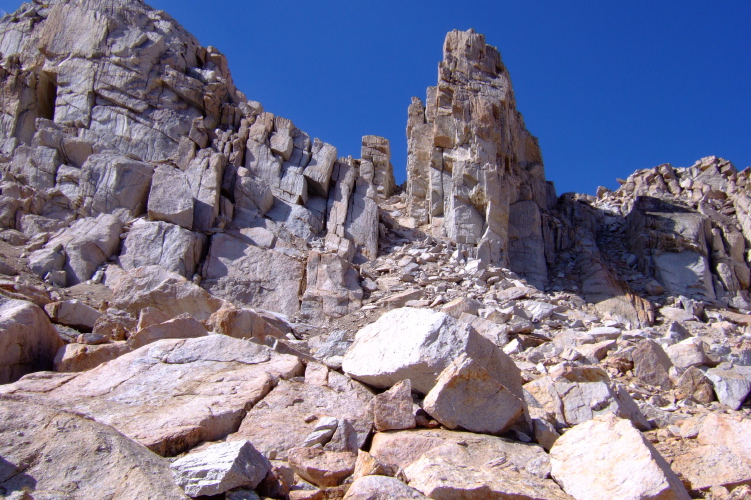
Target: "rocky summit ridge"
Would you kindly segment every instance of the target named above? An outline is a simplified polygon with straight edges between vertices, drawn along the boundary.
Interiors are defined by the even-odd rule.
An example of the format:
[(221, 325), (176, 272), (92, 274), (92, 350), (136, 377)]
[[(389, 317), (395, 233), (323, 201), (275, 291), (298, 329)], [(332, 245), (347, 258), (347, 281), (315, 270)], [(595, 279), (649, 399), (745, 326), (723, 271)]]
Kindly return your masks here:
[(339, 157), (336, 147), (297, 128), (291, 120), (270, 113), (235, 87), (226, 59), (215, 47), (203, 47), (170, 16), (137, 0), (31, 1), (0, 20), (0, 496), (14, 499), (165, 498), (287, 499), (474, 498), (564, 499), (751, 498), (751, 344), (751, 173), (711, 156), (684, 170), (665, 165), (635, 172), (614, 192), (601, 187), (595, 196), (557, 193), (546, 177), (538, 141), (526, 128), (499, 52), (474, 31), (448, 33), (436, 83), (423, 100), (413, 98), (407, 114), (407, 182), (396, 186), (387, 138), (363, 136), (361, 158)]

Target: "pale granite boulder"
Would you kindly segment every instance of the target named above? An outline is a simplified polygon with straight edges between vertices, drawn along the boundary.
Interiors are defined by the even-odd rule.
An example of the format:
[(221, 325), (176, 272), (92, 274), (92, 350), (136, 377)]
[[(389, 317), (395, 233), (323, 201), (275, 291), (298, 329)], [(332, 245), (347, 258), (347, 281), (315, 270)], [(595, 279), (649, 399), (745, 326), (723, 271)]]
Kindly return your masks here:
[(568, 494), (579, 500), (614, 498), (639, 500), (649, 498), (689, 500), (690, 496), (681, 482), (665, 460), (645, 437), (627, 420), (620, 419), (611, 413), (593, 419), (574, 427), (558, 439), (550, 452), (552, 475)]
[(345, 355), (342, 367), (347, 374), (365, 383), (376, 387), (387, 388), (404, 379), (410, 379), (413, 389), (426, 395), (434, 386), (441, 372), (462, 352), (479, 364), (497, 381), (518, 397), (522, 397), (521, 378), (520, 371), (509, 357), (490, 341), (483, 337), (468, 325), (458, 322), (444, 313), (414, 308), (401, 308), (386, 313), (374, 323), (366, 326), (357, 333), (353, 344)]

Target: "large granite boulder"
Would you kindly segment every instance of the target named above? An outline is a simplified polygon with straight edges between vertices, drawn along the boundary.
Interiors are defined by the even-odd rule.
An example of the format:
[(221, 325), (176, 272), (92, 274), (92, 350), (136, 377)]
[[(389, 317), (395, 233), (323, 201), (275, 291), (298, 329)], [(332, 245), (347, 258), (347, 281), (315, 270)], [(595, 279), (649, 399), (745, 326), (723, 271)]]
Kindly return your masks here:
[(552, 475), (565, 491), (578, 500), (612, 498), (626, 498), (633, 499), (656, 498), (688, 500), (690, 496), (681, 482), (665, 460), (639, 431), (635, 429), (629, 421), (620, 419), (611, 413), (575, 426), (556, 441), (550, 452)]
[(519, 370), (511, 359), (500, 349), (465, 323), (460, 323), (444, 313), (414, 308), (401, 308), (386, 313), (376, 322), (366, 326), (356, 334), (355, 341), (344, 357), (342, 367), (345, 372), (354, 378), (375, 387), (388, 388), (402, 380), (410, 379), (413, 389), (426, 395), (435, 385), (439, 375), (459, 355), (464, 354), (486, 370), (490, 376), (516, 396), (522, 399), (521, 376)]
[(121, 266), (127, 271), (140, 267), (155, 265), (176, 273), (188, 278), (192, 277), (201, 258), (204, 246), (207, 238), (200, 233), (192, 232), (177, 225), (166, 222), (150, 222), (139, 218), (132, 226), (123, 242), (119, 260)]
[(305, 267), (303, 262), (273, 249), (256, 246), (251, 240), (241, 234), (223, 233), (212, 237), (204, 273), (203, 287), (214, 295), (238, 304), (265, 309), (286, 314), (291, 316), (299, 310), (300, 304), (299, 295)]
[(137, 315), (146, 307), (152, 307), (166, 314), (170, 317), (175, 317), (184, 313), (188, 313), (200, 321), (206, 320), (224, 305), (224, 301), (213, 297), (207, 292), (178, 274), (169, 271), (159, 266), (146, 266), (134, 269), (120, 278), (113, 290), (113, 295), (110, 305), (115, 308)]
[(65, 261), (62, 269), (66, 274), (66, 282), (69, 287), (91, 279), (95, 271), (113, 255), (117, 253), (120, 247), (120, 235), (122, 231), (123, 223), (115, 216), (108, 214), (102, 214), (96, 217), (89, 217), (77, 220), (70, 226), (55, 236), (47, 243), (46, 248), (53, 250), (62, 246), (65, 252)]

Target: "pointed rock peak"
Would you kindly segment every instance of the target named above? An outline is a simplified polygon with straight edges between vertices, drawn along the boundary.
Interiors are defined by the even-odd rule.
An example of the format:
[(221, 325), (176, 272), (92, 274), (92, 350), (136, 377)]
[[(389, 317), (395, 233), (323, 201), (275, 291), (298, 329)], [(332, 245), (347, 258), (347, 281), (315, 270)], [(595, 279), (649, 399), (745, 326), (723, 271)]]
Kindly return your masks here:
[(442, 68), (448, 65), (451, 70), (458, 70), (462, 72), (469, 73), (462, 63), (469, 63), (471, 67), (477, 68), (485, 72), (497, 75), (504, 71), (500, 53), (496, 47), (486, 44), (485, 36), (471, 29), (466, 31), (453, 30), (447, 34), (444, 43)]

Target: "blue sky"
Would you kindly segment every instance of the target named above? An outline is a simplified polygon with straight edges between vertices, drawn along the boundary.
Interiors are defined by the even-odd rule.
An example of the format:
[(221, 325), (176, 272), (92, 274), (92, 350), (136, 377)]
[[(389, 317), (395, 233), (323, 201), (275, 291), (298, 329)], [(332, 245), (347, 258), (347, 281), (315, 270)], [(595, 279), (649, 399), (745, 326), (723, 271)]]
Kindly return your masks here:
[[(166, 10), (205, 45), (214, 45), (227, 55), (236, 84), (251, 99), (260, 101), (268, 111), (291, 119), (301, 129), (337, 146), (341, 155), (359, 156), (360, 136), (370, 134), (386, 136), (392, 143), (392, 158), (398, 182), (405, 180), (407, 108), (413, 95), (424, 99), (426, 86), (435, 85), (445, 32), (472, 27), (499, 49), (512, 77), (517, 103), (529, 130), (540, 139), (548, 179), (555, 182), (558, 193), (569, 191), (593, 193), (599, 184), (615, 189), (617, 177), (625, 178), (635, 170), (669, 162), (678, 167), (689, 166), (702, 156), (717, 155), (732, 161), (740, 170), (751, 164), (751, 2), (744, 0), (712, 2), (694, 0), (649, 2), (543, 1), (391, 1), (371, 2), (322, 0), (311, 2), (151, 0), (152, 7)], [(11, 12), (19, 4), (0, 0), (0, 8)]]

